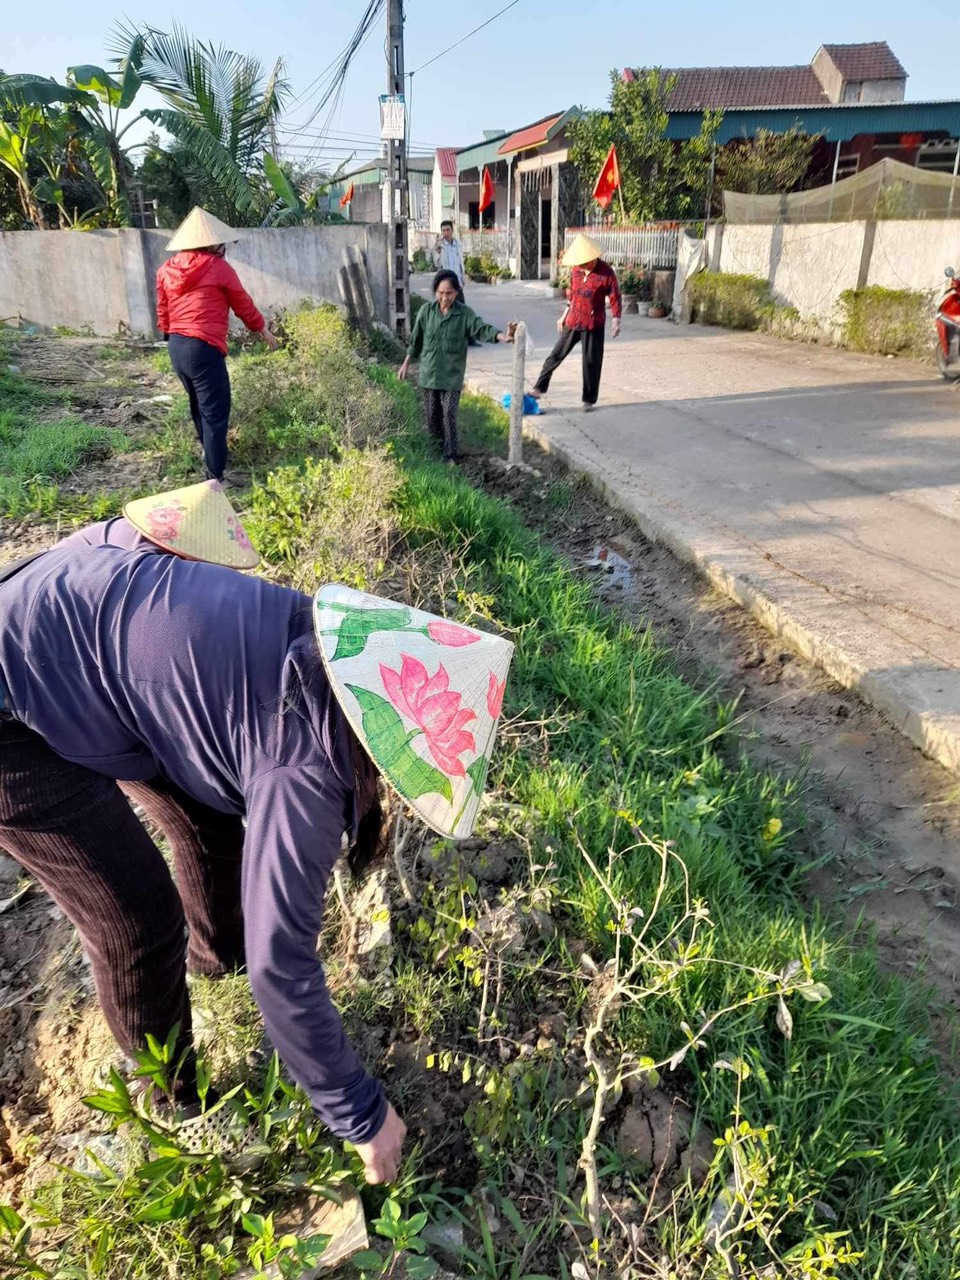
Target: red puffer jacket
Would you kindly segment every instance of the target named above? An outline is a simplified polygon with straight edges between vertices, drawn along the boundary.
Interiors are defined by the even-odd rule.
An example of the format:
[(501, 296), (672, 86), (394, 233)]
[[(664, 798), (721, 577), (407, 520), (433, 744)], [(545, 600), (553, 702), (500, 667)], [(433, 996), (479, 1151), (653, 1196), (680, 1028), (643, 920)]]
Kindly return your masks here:
[(250, 331), (259, 332), (266, 326), (263, 317), (242, 285), (234, 268), (218, 256), (200, 251), (188, 250), (174, 254), (157, 272), (157, 322), (162, 334), (174, 333), (203, 340), (226, 354), (229, 313), (231, 308)]

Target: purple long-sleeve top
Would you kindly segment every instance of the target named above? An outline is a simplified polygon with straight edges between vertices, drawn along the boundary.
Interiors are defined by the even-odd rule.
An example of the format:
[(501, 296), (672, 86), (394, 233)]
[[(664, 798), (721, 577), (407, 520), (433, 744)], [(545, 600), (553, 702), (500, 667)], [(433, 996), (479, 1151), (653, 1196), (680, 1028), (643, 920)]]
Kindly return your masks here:
[(251, 985), (272, 1043), (329, 1128), (343, 1138), (362, 1143), (376, 1134), (387, 1112), (382, 1088), (361, 1066), (329, 996), (316, 946), (328, 878), (340, 852), (343, 833), (355, 826), (353, 736), (324, 675), (313, 633), (312, 602), (306, 595), (233, 570), (171, 556), (150, 544), (120, 518), (76, 533), (0, 585), (0, 682), (6, 686), (13, 716), (37, 732), (57, 755), (117, 780), (143, 780), (160, 775), (204, 805), (246, 817), (242, 880), (246, 959)]

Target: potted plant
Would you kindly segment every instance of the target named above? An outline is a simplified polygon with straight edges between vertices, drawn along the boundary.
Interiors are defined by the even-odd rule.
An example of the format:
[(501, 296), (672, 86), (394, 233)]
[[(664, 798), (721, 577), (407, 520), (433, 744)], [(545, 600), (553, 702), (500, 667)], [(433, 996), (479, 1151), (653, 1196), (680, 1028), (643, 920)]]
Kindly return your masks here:
[(623, 304), (623, 310), (625, 314), (638, 314), (640, 293), (643, 280), (642, 269), (630, 263), (620, 274), (619, 281)]
[(488, 277), (484, 270), (484, 265), (480, 255), (466, 255), (464, 262), (464, 267), (466, 274), (470, 280), (476, 283), (488, 283)]

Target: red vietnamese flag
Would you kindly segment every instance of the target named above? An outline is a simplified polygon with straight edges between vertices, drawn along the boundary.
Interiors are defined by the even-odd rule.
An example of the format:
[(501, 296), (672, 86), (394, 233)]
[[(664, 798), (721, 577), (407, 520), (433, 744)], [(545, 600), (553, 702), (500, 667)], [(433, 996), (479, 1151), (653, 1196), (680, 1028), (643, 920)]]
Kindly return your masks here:
[(482, 172), (479, 206), (479, 211), (481, 214), (494, 203), (495, 195), (494, 183), (486, 166)]
[(593, 191), (593, 196), (604, 210), (609, 206), (615, 192), (621, 185), (619, 166), (615, 145), (611, 145), (610, 149), (596, 181)]
[(339, 203), (341, 208), (345, 208), (352, 200), (354, 196), (354, 185), (352, 181), (345, 194), (340, 199)]

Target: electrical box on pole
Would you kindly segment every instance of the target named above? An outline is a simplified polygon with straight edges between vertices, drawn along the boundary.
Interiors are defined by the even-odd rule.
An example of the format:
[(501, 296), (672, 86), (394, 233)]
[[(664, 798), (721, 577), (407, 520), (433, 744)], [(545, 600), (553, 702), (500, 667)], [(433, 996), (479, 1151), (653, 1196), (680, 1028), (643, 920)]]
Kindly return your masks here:
[(399, 338), (408, 338), (410, 313), (408, 237), (409, 197), (407, 166), (407, 144), (403, 31), (403, 0), (388, 0), (387, 14), (388, 22), (388, 60), (387, 93), (381, 100), (381, 137), (387, 147), (386, 192), (387, 219), (389, 231), (388, 262), (391, 323)]

